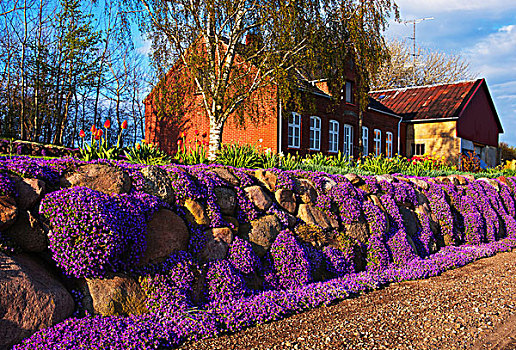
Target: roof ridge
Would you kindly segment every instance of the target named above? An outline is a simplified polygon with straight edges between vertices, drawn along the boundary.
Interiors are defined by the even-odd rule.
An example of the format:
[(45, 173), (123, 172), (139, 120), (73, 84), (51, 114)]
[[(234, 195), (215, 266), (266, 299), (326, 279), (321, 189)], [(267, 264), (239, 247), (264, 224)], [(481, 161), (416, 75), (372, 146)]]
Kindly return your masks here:
[(462, 80), (454, 82), (448, 83), (441, 83), (425, 85), (396, 88), (369, 91), (368, 94), (371, 93), (377, 93), (395, 91), (403, 91), (411, 89), (415, 89), (428, 88), (447, 85), (455, 85), (463, 83), (467, 83), (471, 82), (473, 83), (483, 79), (485, 78), (478, 78), (476, 79)]

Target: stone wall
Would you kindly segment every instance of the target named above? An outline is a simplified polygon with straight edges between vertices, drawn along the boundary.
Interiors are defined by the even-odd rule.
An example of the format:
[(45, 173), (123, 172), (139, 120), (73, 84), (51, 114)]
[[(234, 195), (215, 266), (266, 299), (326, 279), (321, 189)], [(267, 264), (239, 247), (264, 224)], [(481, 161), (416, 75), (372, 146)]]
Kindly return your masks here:
[[(7, 310), (0, 318), (0, 348), (14, 344), (38, 329), (54, 324), (69, 316), (73, 310), (71, 292), (75, 295), (76, 309), (102, 315), (135, 315), (156, 312), (156, 295), (151, 287), (159, 266), (176, 266), (177, 261), (188, 261), (193, 271), (176, 283), (189, 283), (182, 301), (185, 305), (201, 307), (220, 302), (212, 271), (230, 271), (240, 287), (255, 292), (288, 289), (349, 274), (405, 267), (409, 270), (413, 261), (421, 261), (448, 247), (496, 242), (516, 238), (515, 180), (511, 178), (483, 179), (457, 175), (435, 178), (424, 178), (384, 175), (377, 176), (333, 175), (301, 171), (249, 170), (214, 165), (149, 167), (119, 162), (99, 161), (95, 162), (27, 160), (21, 165), (10, 159), (2, 159), (0, 170), (0, 231), (13, 250), (0, 243), (5, 253), (0, 253), (0, 308)], [(21, 313), (23, 306), (35, 310), (32, 314)], [(48, 304), (49, 299), (54, 306), (52, 310), (37, 306)], [(1, 304), (4, 300), (20, 300), (13, 304)], [(12, 271), (18, 271), (16, 281), (11, 278)]]

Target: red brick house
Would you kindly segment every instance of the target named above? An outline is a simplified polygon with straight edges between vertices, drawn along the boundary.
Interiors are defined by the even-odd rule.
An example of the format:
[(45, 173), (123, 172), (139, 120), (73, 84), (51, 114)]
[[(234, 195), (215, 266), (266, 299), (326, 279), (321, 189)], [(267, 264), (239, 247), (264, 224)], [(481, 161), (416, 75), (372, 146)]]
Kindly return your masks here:
[[(340, 152), (355, 157), (361, 154), (382, 154), (390, 157), (397, 153), (407, 157), (428, 153), (444, 156), (449, 162), (457, 163), (462, 152), (475, 151), (488, 166), (497, 165), (498, 136), (503, 130), (495, 108), (484, 79), (455, 83), (387, 90), (370, 92), (369, 106), (363, 114), (363, 124), (359, 131), (359, 108), (354, 102), (355, 91), (353, 70), (351, 66), (341, 96), (331, 96), (325, 80), (311, 80), (298, 71), (295, 77), (304, 107), (295, 107), (288, 101), (280, 101), (275, 85), (271, 84), (255, 92), (250, 102), (254, 107), (238, 115), (233, 115), (226, 121), (222, 135), (222, 143), (254, 144), (274, 152), (308, 154), (313, 153), (336, 154)], [(209, 121), (203, 107), (201, 95), (183, 88), (184, 80), (180, 68), (176, 64), (167, 75), (167, 85), (185, 92), (179, 102), (182, 108), (181, 123), (172, 117), (158, 117), (157, 103), (162, 103), (157, 97), (154, 89), (145, 100), (145, 139), (157, 144), (169, 154), (176, 153), (179, 135), (185, 135), (187, 142), (202, 139), (202, 134), (209, 134)], [(363, 146), (359, 148), (360, 138)]]
[(428, 153), (434, 153), (439, 156), (443, 156), (450, 162), (456, 163), (461, 155), (468, 151), (474, 152), (489, 166), (495, 166), (499, 163), (498, 154), (498, 138), (503, 129), (487, 86), (485, 79), (427, 86), (418, 86), (414, 87), (370, 92), (370, 96), (403, 118), (401, 132), (402, 145), (401, 154), (408, 156), (418, 155)]
[[(352, 73), (348, 77), (342, 98), (338, 99), (329, 95), (326, 83), (322, 81), (310, 81), (299, 74), (299, 87), (303, 100), (309, 100), (309, 107), (292, 109), (288, 108), (289, 103), (280, 102), (275, 86), (271, 86), (256, 92), (261, 97), (253, 116), (254, 121), (250, 121), (249, 114), (239, 118), (235, 115), (227, 120), (223, 130), (222, 143), (256, 144), (275, 152), (307, 154), (312, 153), (336, 154), (340, 151), (347, 155), (357, 156), (361, 153), (373, 153), (391, 156), (398, 153), (398, 139), (401, 118), (388, 108), (371, 98), (369, 106), (364, 113), (362, 130), (358, 131), (358, 107), (354, 102), (354, 83)], [(183, 132), (187, 141), (198, 139), (209, 130), (209, 122), (202, 107), (201, 95), (191, 94), (184, 99), (188, 105), (182, 118), (183, 122), (180, 126), (167, 118), (158, 118), (151, 93), (145, 100), (145, 132), (146, 140), (156, 143), (166, 152), (172, 154), (177, 150), (177, 140)], [(363, 141), (363, 149), (359, 150), (359, 136)], [(238, 119), (243, 119), (244, 123), (239, 123)]]

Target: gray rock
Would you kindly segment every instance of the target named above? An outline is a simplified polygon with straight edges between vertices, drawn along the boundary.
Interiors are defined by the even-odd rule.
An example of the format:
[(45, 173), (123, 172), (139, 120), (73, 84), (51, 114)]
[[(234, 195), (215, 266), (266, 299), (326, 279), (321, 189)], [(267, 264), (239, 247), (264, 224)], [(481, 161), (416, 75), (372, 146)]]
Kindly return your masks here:
[(300, 204), (298, 211), (298, 217), (306, 223), (314, 225), (318, 225), (325, 229), (333, 228), (334, 229), (338, 229), (339, 225), (337, 221), (322, 211), (315, 207), (315, 205), (309, 204)]
[(186, 217), (187, 220), (192, 223), (196, 223), (200, 225), (210, 225), (210, 220), (207, 214), (206, 214), (204, 206), (200, 203), (194, 200), (190, 199), (186, 199), (184, 205), (187, 210)]
[(16, 189), (18, 193), (16, 200), (18, 207), (22, 210), (26, 210), (33, 207), (40, 201), (46, 190), (46, 185), (44, 181), (38, 179), (30, 178), (23, 179), (23, 178), (17, 176), (14, 177)]
[(221, 208), (221, 213), (225, 215), (233, 215), (237, 204), (237, 199), (235, 191), (231, 189), (222, 187), (215, 187), (214, 191), (216, 198), (216, 204)]
[(423, 190), (427, 190), (429, 189), (429, 185), (427, 182), (420, 179), (413, 178), (409, 178), (410, 181), (418, 187)]
[(313, 203), (316, 201), (317, 197), (317, 191), (316, 191), (314, 186), (309, 180), (305, 179), (297, 179), (296, 182), (296, 190), (301, 199), (304, 203)]
[(166, 171), (156, 166), (150, 166), (140, 169), (144, 179), (143, 191), (147, 193), (155, 196), (161, 199), (167, 203), (171, 203), (175, 197), (174, 191), (171, 180)]
[(229, 245), (233, 242), (233, 231), (227, 227), (221, 228), (214, 228), (206, 231), (205, 233), (207, 241), (203, 249), (200, 254), (200, 258), (205, 262), (216, 260), (220, 260), (226, 258), (229, 249)]
[(263, 184), (264, 184), (269, 191), (274, 192), (276, 189), (277, 177), (273, 172), (260, 169), (255, 171), (255, 177)]
[(296, 204), (296, 200), (293, 191), (286, 189), (280, 189), (275, 192), (275, 198), (277, 202), (283, 209), (287, 210), (291, 214), (295, 213), (297, 205)]
[(279, 233), (281, 229), (281, 224), (278, 218), (274, 215), (267, 215), (257, 220), (251, 221), (249, 226), (249, 231), (244, 233), (244, 238), (250, 241), (254, 251), (259, 257), (263, 257), (270, 248), (276, 237)]
[(60, 181), (62, 187), (70, 187), (81, 186), (109, 194), (120, 194), (129, 192), (131, 185), (131, 180), (128, 174), (119, 168), (103, 164), (86, 164), (79, 167), (74, 171), (65, 175)]
[(345, 229), (345, 233), (351, 238), (362, 243), (367, 244), (370, 234), (370, 232), (367, 223), (364, 218), (360, 217), (358, 221), (355, 221), (350, 224), (344, 225)]
[(364, 183), (363, 179), (358, 175), (353, 173), (348, 173), (350, 174), (345, 174), (344, 177), (350, 181), (354, 186), (358, 186)]
[(409, 209), (403, 206), (399, 206), (399, 210), (402, 217), (406, 233), (411, 237), (412, 237), (416, 236), (419, 230), (419, 226), (417, 217), (415, 213)]
[(233, 175), (227, 168), (221, 167), (215, 167), (209, 170), (214, 173), (219, 177), (228, 183), (233, 186), (239, 186), (240, 182), (238, 178)]
[(384, 174), (380, 175), (376, 175), (377, 182), (378, 181), (386, 181), (390, 183), (396, 182), (397, 180), (393, 175), (387, 174)]
[(6, 196), (0, 196), (0, 230), (4, 230), (10, 227), (16, 220), (18, 213), (18, 209), (15, 200), (10, 197)]
[(259, 209), (263, 211), (269, 209), (272, 204), (272, 201), (269, 195), (264, 191), (262, 187), (258, 186), (251, 186), (244, 189), (248, 197), (255, 206)]

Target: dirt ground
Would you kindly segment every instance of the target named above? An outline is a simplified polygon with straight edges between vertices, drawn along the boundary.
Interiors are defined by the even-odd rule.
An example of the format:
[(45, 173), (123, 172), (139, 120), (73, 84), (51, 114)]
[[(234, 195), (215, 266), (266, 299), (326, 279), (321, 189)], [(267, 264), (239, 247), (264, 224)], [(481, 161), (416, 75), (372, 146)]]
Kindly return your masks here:
[(322, 307), (275, 322), (258, 326), (236, 333), (183, 345), (180, 349), (456, 349), (478, 349), (516, 350), (516, 250), (477, 261), (459, 269), (448, 271), (439, 276), (423, 280), (404, 282), (358, 296), (328, 307)]

